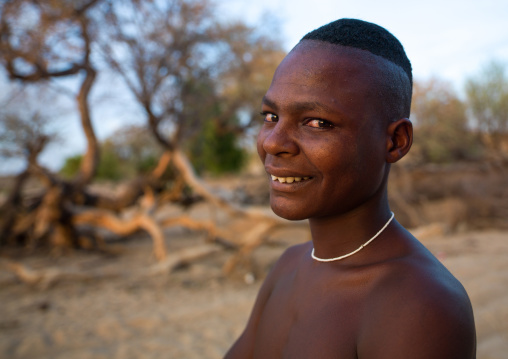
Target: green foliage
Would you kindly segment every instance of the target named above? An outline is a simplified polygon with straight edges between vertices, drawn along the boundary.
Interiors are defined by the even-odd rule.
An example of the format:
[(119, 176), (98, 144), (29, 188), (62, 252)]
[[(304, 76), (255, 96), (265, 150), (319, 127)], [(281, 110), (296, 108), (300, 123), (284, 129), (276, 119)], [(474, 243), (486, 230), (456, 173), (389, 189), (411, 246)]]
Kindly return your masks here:
[(65, 159), (64, 164), (60, 170), (60, 174), (67, 178), (70, 178), (74, 176), (78, 173), (81, 163), (83, 156), (81, 155), (73, 155), (75, 156), (68, 157)]
[(153, 170), (156, 166), (158, 162), (158, 158), (154, 155), (150, 154), (149, 155), (141, 157), (138, 161), (135, 162), (135, 169), (136, 173), (143, 174), (145, 174)]
[(102, 151), (100, 160), (98, 164), (96, 178), (100, 179), (111, 180), (116, 181), (128, 176), (128, 170), (121, 159), (119, 157), (115, 150), (112, 146), (102, 146)]
[(202, 130), (197, 135), (190, 143), (189, 155), (191, 162), (198, 173), (208, 173), (213, 175), (217, 175), (239, 171), (245, 163), (247, 156), (246, 151), (238, 145), (238, 138), (234, 133), (220, 128), (214, 121), (211, 120), (204, 123)]
[[(101, 156), (97, 170), (96, 178), (99, 179), (116, 181), (133, 177), (139, 174), (146, 173), (154, 169), (158, 162), (160, 151), (151, 139), (145, 128), (134, 126), (121, 129), (100, 144)], [(198, 173), (208, 173), (214, 175), (235, 172), (241, 169), (247, 157), (246, 151), (238, 145), (238, 138), (234, 133), (218, 126), (215, 121), (211, 120), (204, 123), (204, 125), (188, 143), (188, 150), (191, 161)], [(73, 177), (79, 171), (83, 155), (76, 155), (67, 158), (59, 173), (68, 178)]]
[(114, 132), (105, 142), (109, 145), (119, 159), (128, 166), (132, 175), (139, 174), (145, 174), (154, 169), (162, 152), (150, 133), (147, 127), (134, 125), (123, 127)]
[[(106, 149), (105, 151), (102, 151), (100, 160), (97, 168), (96, 179), (117, 181), (125, 177), (129, 177), (128, 172), (129, 172), (115, 152), (110, 149)], [(83, 156), (81, 155), (76, 155), (66, 158), (64, 164), (60, 170), (60, 174), (67, 178), (71, 178), (79, 172)]]
[[(122, 128), (115, 132), (108, 138), (100, 144), (101, 157), (97, 169), (96, 178), (99, 179), (115, 181), (132, 178), (140, 174), (145, 174), (154, 169), (157, 164), (161, 151), (154, 143), (149, 134), (146, 128), (137, 126), (128, 126)], [(82, 155), (76, 155), (66, 159), (64, 164), (60, 171), (62, 175), (68, 178), (72, 177), (79, 171), (82, 159)]]
[(459, 99), (449, 84), (435, 79), (432, 79), (424, 83), (415, 83), (413, 92), (412, 117), (415, 127), (414, 142), (412, 152), (421, 162), (446, 163), (463, 160), (472, 160), (478, 158), (481, 154), (481, 147), (477, 138), (467, 125), (468, 121), (465, 104)]

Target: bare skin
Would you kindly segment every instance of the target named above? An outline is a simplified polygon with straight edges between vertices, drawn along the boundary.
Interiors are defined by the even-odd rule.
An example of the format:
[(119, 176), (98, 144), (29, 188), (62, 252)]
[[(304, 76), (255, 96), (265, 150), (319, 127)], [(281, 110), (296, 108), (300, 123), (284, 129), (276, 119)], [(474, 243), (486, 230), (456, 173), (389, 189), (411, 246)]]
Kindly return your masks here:
[[(390, 217), (386, 186), (390, 165), (400, 159), (408, 152), (412, 142), (412, 125), (406, 118), (382, 120), (383, 98), (377, 90), (383, 80), (378, 74), (389, 66), (384, 59), (362, 50), (306, 40), (299, 44), (281, 64), (263, 101), (264, 125), (258, 137), (258, 151), (268, 173), (278, 178), (271, 181), (271, 206), (275, 213), (287, 219), (309, 219), (313, 241), (288, 249), (276, 264), (262, 286), (245, 330), (227, 354), (226, 358), (359, 358), (391, 359), (426, 358), (475, 358), (475, 330), (471, 305), (463, 287), (436, 258), (395, 220), (371, 243), (361, 251), (343, 260), (325, 263), (311, 259), (311, 249), (319, 258), (332, 258), (346, 254), (356, 249), (374, 235)], [(303, 178), (291, 183), (280, 183), (288, 178)]]

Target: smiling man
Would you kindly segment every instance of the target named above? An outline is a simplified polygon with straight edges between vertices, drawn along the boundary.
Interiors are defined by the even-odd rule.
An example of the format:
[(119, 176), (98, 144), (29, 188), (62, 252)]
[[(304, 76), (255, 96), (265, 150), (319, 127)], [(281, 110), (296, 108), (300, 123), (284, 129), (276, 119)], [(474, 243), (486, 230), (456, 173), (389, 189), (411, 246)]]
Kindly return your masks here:
[(341, 18), (306, 35), (281, 63), (263, 100), (262, 111), (265, 122), (258, 136), (258, 152), (270, 179), (270, 203), (275, 214), (290, 220), (309, 219), (313, 241), (289, 248), (277, 262), (261, 288), (245, 330), (227, 354), (225, 358), (280, 358), (465, 359), (475, 358), (475, 330), (471, 304), (463, 287), (443, 265), (416, 239), (396, 221), (387, 201), (387, 183), (390, 166), (406, 155), (412, 145), (412, 126), (409, 120), (412, 86), (411, 66), (399, 41), (381, 26), (358, 20)]

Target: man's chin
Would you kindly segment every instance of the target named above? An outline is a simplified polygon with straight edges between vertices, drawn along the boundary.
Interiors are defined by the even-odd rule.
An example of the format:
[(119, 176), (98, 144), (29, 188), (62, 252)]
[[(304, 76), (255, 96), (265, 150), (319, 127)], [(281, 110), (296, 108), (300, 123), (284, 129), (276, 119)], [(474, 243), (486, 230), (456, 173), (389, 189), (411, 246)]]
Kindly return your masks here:
[(275, 204), (271, 204), (272, 211), (278, 216), (287, 220), (294, 221), (296, 221), (305, 220), (309, 218), (307, 214), (303, 213), (302, 212), (295, 209), (294, 206), (279, 206)]

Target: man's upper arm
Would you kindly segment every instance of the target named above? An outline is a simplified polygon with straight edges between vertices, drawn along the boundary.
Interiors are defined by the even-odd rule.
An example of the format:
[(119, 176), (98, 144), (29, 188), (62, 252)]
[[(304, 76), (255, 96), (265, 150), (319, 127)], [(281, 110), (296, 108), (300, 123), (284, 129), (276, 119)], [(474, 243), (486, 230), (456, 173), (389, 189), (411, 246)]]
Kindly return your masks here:
[(474, 359), (476, 355), (476, 338), (474, 322), (471, 306), (466, 294), (450, 295), (446, 293), (442, 296), (437, 293), (416, 293), (403, 293), (393, 300), (382, 301), (384, 305), (376, 308), (368, 322), (368, 326), (358, 342), (358, 358), (363, 359), (429, 359)]
[(265, 306), (269, 298), (276, 283), (286, 269), (292, 266), (296, 254), (301, 250), (297, 249), (301, 246), (295, 246), (286, 250), (274, 266), (272, 270), (268, 275), (260, 289), (246, 327), (241, 335), (227, 353), (224, 359), (247, 358), (252, 358), (254, 350), (255, 337), (259, 321), (263, 312)]
[(253, 354), (254, 350), (255, 333), (257, 328), (257, 325), (263, 311), (263, 309), (271, 293), (271, 282), (268, 276), (260, 289), (253, 308), (247, 323), (246, 327), (243, 332), (226, 354), (225, 359), (244, 358), (251, 358)]

